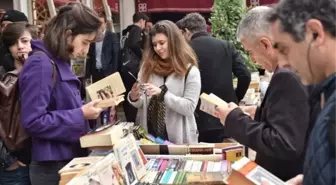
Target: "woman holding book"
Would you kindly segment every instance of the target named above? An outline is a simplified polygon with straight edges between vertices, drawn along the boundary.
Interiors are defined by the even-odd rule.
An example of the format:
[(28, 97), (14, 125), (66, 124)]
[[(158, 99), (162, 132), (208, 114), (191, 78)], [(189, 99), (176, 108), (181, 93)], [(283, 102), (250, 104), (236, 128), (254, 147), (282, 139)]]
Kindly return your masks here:
[(88, 51), (90, 43), (95, 40), (101, 24), (99, 17), (92, 10), (80, 3), (74, 2), (60, 8), (57, 15), (50, 20), (46, 27), (43, 41), (37, 40), (31, 42), (32, 48), (32, 52), (26, 61), (19, 78), (19, 83), (21, 98), (21, 120), (26, 132), (32, 137), (32, 161), (30, 167), (30, 177), (32, 185), (58, 185), (60, 178), (57, 172), (74, 158), (88, 155), (86, 150), (81, 149), (79, 142), (79, 138), (87, 133), (89, 128), (87, 120), (92, 119), (96, 119), (100, 114), (103, 109), (94, 107), (100, 101), (94, 101), (82, 106), (82, 101), (80, 93), (80, 82), (70, 68), (70, 59), (79, 60), (85, 58)]
[[(191, 48), (175, 24), (170, 21), (161, 21), (154, 25), (150, 32), (149, 37), (145, 51), (141, 68), (139, 74), (139, 82), (134, 84), (131, 91), (128, 96), (128, 100), (131, 104), (139, 109), (137, 117), (144, 116), (141, 112), (143, 107), (147, 107), (147, 122), (140, 123), (150, 134), (172, 142), (176, 144), (194, 143), (198, 143), (198, 132), (194, 114), (199, 98), (201, 86), (200, 73), (198, 68), (196, 56)], [(148, 97), (148, 106), (143, 106), (146, 98)], [(143, 94), (141, 89), (145, 90), (145, 94)]]

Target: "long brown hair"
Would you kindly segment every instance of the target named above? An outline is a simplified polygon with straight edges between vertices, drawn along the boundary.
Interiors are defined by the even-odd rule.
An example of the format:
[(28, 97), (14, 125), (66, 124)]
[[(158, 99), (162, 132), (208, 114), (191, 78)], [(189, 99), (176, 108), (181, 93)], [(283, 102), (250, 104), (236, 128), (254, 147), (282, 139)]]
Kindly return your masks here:
[(179, 76), (183, 76), (187, 73), (188, 64), (191, 64), (197, 67), (198, 65), (196, 56), (193, 50), (189, 45), (178, 28), (173, 22), (166, 20), (157, 23), (153, 26), (150, 32), (148, 39), (150, 39), (146, 43), (146, 47), (143, 58), (143, 63), (141, 69), (142, 74), (141, 79), (142, 82), (148, 82), (151, 75), (152, 75), (155, 68), (158, 62), (162, 62), (164, 60), (155, 52), (153, 44), (151, 39), (157, 34), (163, 34), (168, 37), (168, 42), (169, 58), (166, 62), (171, 62), (174, 73)]

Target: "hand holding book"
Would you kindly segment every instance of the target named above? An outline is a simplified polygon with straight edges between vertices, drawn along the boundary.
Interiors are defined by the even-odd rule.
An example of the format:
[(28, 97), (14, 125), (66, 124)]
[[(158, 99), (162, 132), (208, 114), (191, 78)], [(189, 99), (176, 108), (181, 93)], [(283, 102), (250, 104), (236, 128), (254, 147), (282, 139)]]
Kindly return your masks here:
[(227, 106), (222, 106), (224, 105), (218, 106), (216, 107), (216, 111), (215, 113), (216, 117), (220, 119), (220, 121), (224, 126), (225, 124), (225, 122), (227, 117), (232, 110), (238, 107), (236, 104), (231, 102), (232, 103), (227, 104)]
[(96, 107), (101, 101), (101, 99), (96, 99), (98, 100), (94, 100), (89, 103), (86, 104), (81, 107), (84, 117), (86, 120), (95, 119), (97, 119), (100, 114), (103, 110), (104, 109)]
[[(211, 93), (211, 94), (202, 93), (200, 97), (201, 101), (201, 103), (200, 110), (201, 110), (215, 117), (219, 118), (222, 124), (223, 124), (224, 126), (227, 115), (234, 109), (238, 107), (239, 106), (232, 102), (230, 103), (228, 103), (223, 100), (215, 95)], [(246, 115), (250, 115), (250, 113), (245, 111), (243, 108), (242, 110)]]

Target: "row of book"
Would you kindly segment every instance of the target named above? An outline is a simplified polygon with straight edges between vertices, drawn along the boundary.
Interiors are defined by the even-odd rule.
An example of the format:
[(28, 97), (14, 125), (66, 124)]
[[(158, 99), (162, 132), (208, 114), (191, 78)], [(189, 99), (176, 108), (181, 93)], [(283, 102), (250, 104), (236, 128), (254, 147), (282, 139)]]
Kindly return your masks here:
[(180, 171), (174, 171), (168, 170), (170, 171), (160, 172), (149, 172), (140, 182), (140, 184), (159, 185), (181, 185), (179, 184), (186, 185), (195, 185), (199, 184), (216, 185), (224, 185), (226, 184), (224, 175), (218, 172), (214, 173), (195, 173)]
[(147, 172), (148, 171), (160, 172), (169, 171), (174, 171), (195, 172), (228, 172), (230, 168), (230, 162), (224, 160), (222, 161), (210, 161), (206, 160), (202, 161), (196, 160), (174, 159), (150, 159), (146, 165)]

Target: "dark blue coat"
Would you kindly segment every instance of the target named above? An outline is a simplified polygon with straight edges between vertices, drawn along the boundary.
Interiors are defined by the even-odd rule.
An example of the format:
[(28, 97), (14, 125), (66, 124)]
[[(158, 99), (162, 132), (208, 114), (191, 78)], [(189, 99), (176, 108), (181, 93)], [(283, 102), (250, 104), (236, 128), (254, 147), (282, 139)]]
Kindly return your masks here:
[(318, 117), (309, 139), (309, 141), (304, 167), (304, 185), (335, 185), (335, 148), (334, 144), (335, 140), (335, 121), (336, 123), (335, 115), (336, 111), (335, 107), (336, 101), (336, 93), (335, 89), (336, 83), (336, 72), (328, 78), (318, 86), (319, 90), (314, 92), (316, 92), (315, 97), (318, 99), (322, 99), (319, 97), (324, 96), (325, 98), (325, 102), (321, 104), (323, 108), (321, 112)]

